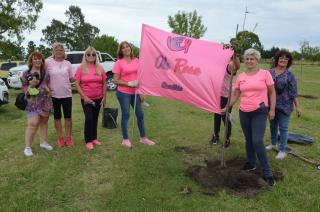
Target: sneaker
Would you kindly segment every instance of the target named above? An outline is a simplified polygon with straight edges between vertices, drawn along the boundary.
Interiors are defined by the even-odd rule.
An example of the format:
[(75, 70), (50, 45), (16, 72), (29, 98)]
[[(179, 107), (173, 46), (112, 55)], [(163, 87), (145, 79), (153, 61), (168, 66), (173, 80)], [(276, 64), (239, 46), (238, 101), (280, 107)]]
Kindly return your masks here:
[(230, 145), (230, 139), (226, 139), (226, 141), (224, 143), (224, 148), (228, 148)]
[(246, 164), (241, 168), (241, 170), (246, 171), (252, 171), (256, 169), (256, 166), (251, 165), (249, 162), (244, 163)]
[(48, 151), (52, 151), (53, 149), (53, 147), (47, 143), (42, 143), (41, 142), (40, 147)]
[(73, 148), (75, 146), (73, 142), (71, 137), (66, 137), (66, 145), (69, 147)]
[(132, 148), (132, 145), (130, 140), (128, 139), (123, 139), (122, 144), (123, 145), (129, 148)]
[(271, 144), (267, 146), (266, 145), (266, 150), (269, 150), (276, 149), (276, 145)]
[(142, 103), (143, 106), (148, 107), (151, 105), (145, 101)]
[(264, 182), (267, 182), (268, 185), (272, 187), (273, 186), (276, 184), (275, 180), (273, 176), (268, 176), (270, 177), (264, 177), (262, 178), (266, 181)]
[(151, 140), (146, 137), (142, 138), (140, 138), (140, 142), (147, 145), (155, 145), (155, 142)]
[(92, 142), (88, 142), (87, 144), (86, 142), (86, 148), (90, 150), (94, 149), (93, 143)]
[(101, 145), (103, 143), (99, 141), (95, 139), (96, 140), (94, 140), (91, 142), (95, 145)]
[(65, 143), (63, 138), (58, 138), (58, 142), (56, 143), (58, 143), (58, 147), (62, 148), (63, 146), (64, 148)]
[(24, 155), (27, 157), (29, 157), (33, 156), (33, 153), (31, 147), (25, 147), (24, 151)]
[(216, 145), (217, 144), (219, 140), (219, 136), (217, 136), (213, 135), (210, 141), (210, 144)]
[(287, 153), (282, 151), (279, 151), (275, 158), (278, 160), (280, 160), (284, 159), (287, 155)]

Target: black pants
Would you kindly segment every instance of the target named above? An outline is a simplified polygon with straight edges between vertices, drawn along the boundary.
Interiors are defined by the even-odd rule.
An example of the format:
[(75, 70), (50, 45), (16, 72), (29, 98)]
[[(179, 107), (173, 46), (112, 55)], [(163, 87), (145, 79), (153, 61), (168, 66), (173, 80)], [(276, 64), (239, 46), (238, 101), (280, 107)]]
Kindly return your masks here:
[[(225, 121), (226, 115), (222, 115), (214, 113), (214, 135), (218, 137), (219, 137), (221, 121), (221, 118), (225, 124)], [(227, 105), (228, 98), (226, 97), (221, 96), (220, 101), (220, 107), (223, 108)], [(231, 123), (228, 119), (227, 126), (228, 124), (227, 131), (227, 139), (229, 139), (231, 135)], [(232, 108), (230, 106), (229, 111), (230, 114), (232, 109)]]
[(97, 139), (97, 129), (99, 113), (102, 99), (97, 99), (99, 100), (93, 100), (95, 104), (85, 104), (83, 100), (81, 100), (82, 107), (85, 115), (84, 133), (85, 141), (86, 143), (90, 142), (93, 140)]
[(71, 118), (72, 108), (72, 97), (62, 98), (56, 98), (52, 97), (53, 106), (54, 110), (54, 119), (61, 119), (62, 115), (61, 111), (61, 107), (62, 107), (64, 116), (64, 118)]

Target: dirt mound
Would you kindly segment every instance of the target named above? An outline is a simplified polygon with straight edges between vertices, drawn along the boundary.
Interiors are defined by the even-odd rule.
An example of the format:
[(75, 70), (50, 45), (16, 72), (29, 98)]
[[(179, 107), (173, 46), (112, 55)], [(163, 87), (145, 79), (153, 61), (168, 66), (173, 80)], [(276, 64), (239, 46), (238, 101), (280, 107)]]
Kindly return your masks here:
[[(206, 161), (207, 165), (206, 167), (195, 165), (188, 167), (186, 171), (186, 175), (193, 179), (201, 185), (203, 189), (203, 193), (209, 195), (214, 195), (219, 191), (225, 189), (236, 195), (247, 198), (252, 198), (256, 196), (261, 189), (273, 189), (261, 178), (261, 174), (258, 166), (256, 171), (242, 171), (241, 169), (243, 165), (246, 161), (242, 159), (236, 159), (226, 161), (227, 167), (220, 167), (220, 161)], [(283, 180), (283, 177), (281, 173), (273, 172), (276, 181)]]
[[(207, 195), (215, 195), (220, 191), (225, 190), (233, 194), (246, 198), (252, 198), (256, 197), (260, 190), (272, 190), (272, 188), (265, 182), (261, 176), (260, 167), (253, 171), (242, 171), (241, 169), (247, 160), (237, 158), (230, 160), (226, 161), (226, 167), (221, 167), (220, 161), (216, 161), (206, 160), (204, 165), (190, 165), (186, 171), (186, 175), (201, 185), (203, 193)], [(180, 146), (173, 149), (177, 152), (182, 152), (188, 155), (197, 156), (197, 154), (203, 154), (203, 151), (195, 150), (189, 147), (182, 147)], [(283, 180), (283, 173), (272, 171), (276, 181)]]

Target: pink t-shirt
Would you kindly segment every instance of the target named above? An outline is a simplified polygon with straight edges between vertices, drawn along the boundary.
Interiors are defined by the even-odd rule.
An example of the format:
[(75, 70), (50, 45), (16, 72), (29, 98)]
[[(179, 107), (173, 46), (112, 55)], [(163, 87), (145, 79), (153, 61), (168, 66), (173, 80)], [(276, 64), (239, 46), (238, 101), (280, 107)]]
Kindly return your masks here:
[[(131, 59), (133, 60), (129, 63), (123, 58), (116, 62), (113, 68), (113, 73), (115, 74), (119, 74), (120, 76), (119, 80), (126, 82), (137, 80), (137, 72), (139, 64), (139, 60), (137, 58)], [(135, 88), (130, 87), (126, 86), (118, 86), (117, 90), (124, 93), (129, 94), (135, 94)]]
[[(88, 74), (84, 74), (82, 71), (82, 67), (81, 65), (77, 68), (75, 76), (75, 80), (79, 82), (79, 84), (83, 92), (86, 96), (92, 100), (95, 100), (103, 98), (103, 82), (104, 84), (107, 77), (106, 78), (106, 73), (102, 66), (100, 66), (101, 73), (100, 77), (96, 72), (96, 67), (94, 66), (89, 66), (88, 69)], [(81, 98), (83, 99), (82, 95)]]
[(269, 71), (260, 69), (256, 74), (251, 76), (246, 74), (245, 72), (242, 72), (238, 77), (236, 81), (236, 86), (235, 88), (240, 90), (241, 94), (240, 95), (240, 110), (244, 112), (251, 112), (259, 108), (260, 107), (260, 103), (264, 102), (265, 106), (268, 106), (268, 90), (267, 86), (270, 86), (274, 84), (274, 82), (271, 75)]
[(50, 85), (51, 93), (52, 97), (57, 98), (65, 98), (72, 97), (72, 93), (71, 86), (70, 78), (72, 77), (72, 66), (70, 62), (66, 60), (61, 61), (57, 61), (52, 58), (48, 58), (45, 62), (45, 68), (50, 77), (50, 82), (49, 87)]

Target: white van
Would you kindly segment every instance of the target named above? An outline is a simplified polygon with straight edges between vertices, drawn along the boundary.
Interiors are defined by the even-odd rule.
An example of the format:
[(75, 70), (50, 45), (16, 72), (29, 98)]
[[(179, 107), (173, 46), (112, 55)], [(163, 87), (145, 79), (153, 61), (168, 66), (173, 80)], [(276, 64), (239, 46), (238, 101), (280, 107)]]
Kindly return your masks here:
[[(113, 76), (112, 69), (116, 60), (110, 54), (106, 53), (101, 53), (97, 50), (97, 55), (99, 59), (100, 63), (106, 71), (107, 77), (107, 86), (108, 90), (115, 90), (117, 86), (114, 84), (113, 80)], [(23, 65), (25, 66), (20, 66), (13, 68), (12, 67), (9, 71), (9, 75), (7, 80), (10, 87), (17, 88), (21, 88), (21, 84), (20, 79), (21, 73), (28, 69), (27, 65)], [(84, 52), (85, 51), (72, 51), (70, 52), (66, 52), (66, 60), (70, 61), (72, 65), (72, 72), (74, 76), (76, 71), (76, 70), (79, 65), (81, 64)]]
[(5, 83), (1, 78), (0, 81), (0, 105), (7, 104), (9, 102), (8, 89)]

